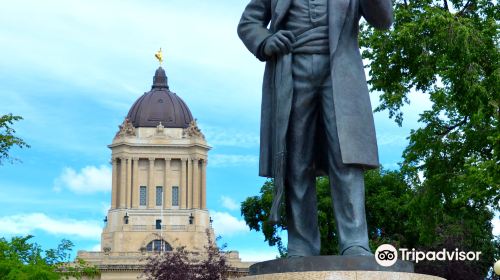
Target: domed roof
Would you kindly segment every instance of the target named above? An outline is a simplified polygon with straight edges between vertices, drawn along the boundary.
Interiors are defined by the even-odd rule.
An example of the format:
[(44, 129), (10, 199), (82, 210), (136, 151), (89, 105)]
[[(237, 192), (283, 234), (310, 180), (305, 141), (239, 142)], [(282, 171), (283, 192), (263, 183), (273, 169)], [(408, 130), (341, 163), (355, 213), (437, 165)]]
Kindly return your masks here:
[(169, 90), (168, 81), (167, 77), (163, 68), (159, 67), (156, 71), (155, 75), (153, 79), (153, 83), (151, 91), (144, 93), (132, 106), (127, 115), (127, 119), (132, 123), (134, 127), (154, 127), (158, 126), (160, 122), (165, 128), (187, 128), (193, 119), (192, 115), (189, 109), (182, 99), (174, 93)]

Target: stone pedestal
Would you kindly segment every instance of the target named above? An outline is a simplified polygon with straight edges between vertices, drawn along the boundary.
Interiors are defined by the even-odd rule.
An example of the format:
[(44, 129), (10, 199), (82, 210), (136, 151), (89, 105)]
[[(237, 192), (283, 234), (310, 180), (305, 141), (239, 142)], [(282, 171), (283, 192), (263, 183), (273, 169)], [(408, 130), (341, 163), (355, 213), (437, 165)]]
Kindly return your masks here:
[(414, 273), (414, 267), (412, 262), (398, 260), (395, 264), (389, 267), (380, 266), (375, 260), (374, 256), (313, 256), (311, 257), (302, 257), (283, 259), (279, 259), (262, 262), (250, 266), (249, 272), (249, 276), (239, 279), (246, 280), (297, 280), (301, 279), (322, 280), (374, 280), (379, 279), (400, 280), (443, 280), (438, 277)]

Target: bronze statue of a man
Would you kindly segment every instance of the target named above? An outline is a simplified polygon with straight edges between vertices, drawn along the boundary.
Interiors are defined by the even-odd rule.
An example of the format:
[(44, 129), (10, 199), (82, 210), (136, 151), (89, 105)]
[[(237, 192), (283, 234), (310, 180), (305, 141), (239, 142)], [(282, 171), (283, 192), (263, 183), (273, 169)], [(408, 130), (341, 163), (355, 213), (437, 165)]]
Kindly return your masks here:
[(318, 229), (315, 178), (318, 174), (327, 174), (330, 179), (333, 205), (337, 227), (341, 255), (370, 255), (365, 212), (363, 173), (365, 169), (378, 167), (379, 163), (373, 116), (358, 41), (359, 22), (361, 15), (374, 27), (384, 29), (389, 28), (392, 22), (392, 0), (251, 0), (244, 10), (238, 28), (239, 36), (247, 48), (260, 60), (266, 62), (263, 86), (261, 121), (260, 163), (259, 176), (274, 177), (275, 193), (270, 219), (277, 222), (282, 198), (285, 194), (288, 231), (288, 256), (303, 256), (320, 255), (320, 234)]

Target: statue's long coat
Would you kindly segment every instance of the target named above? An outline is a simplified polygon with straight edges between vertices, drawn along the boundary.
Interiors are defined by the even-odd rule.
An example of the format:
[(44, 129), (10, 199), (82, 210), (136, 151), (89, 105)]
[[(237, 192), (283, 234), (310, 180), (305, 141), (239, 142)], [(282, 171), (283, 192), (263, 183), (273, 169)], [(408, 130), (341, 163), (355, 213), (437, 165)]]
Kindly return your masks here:
[[(356, 164), (369, 168), (378, 167), (379, 163), (373, 116), (361, 57), (358, 45), (358, 23), (361, 16), (376, 28), (388, 28), (392, 22), (392, 7), (391, 0), (328, 0), (329, 34), (329, 42), (331, 66), (332, 92), (334, 103), (331, 113), (335, 114), (342, 159), (345, 164)], [(267, 60), (264, 77), (261, 116), (261, 131), (260, 166), (259, 175), (267, 177), (274, 177), (273, 159), (276, 155), (276, 133), (281, 134), (281, 139), (286, 139), (287, 121), (285, 127), (276, 127), (275, 119), (289, 120), (291, 102), (287, 102), (285, 108), (273, 108), (273, 97), (279, 89), (279, 82), (275, 81), (281, 77), (277, 66), (281, 57), (275, 57), (268, 59), (262, 54), (261, 45), (267, 38), (282, 28), (283, 22), (292, 0), (251, 0), (244, 11), (238, 27), (238, 34), (248, 49), (262, 61)], [(316, 137), (317, 144), (316, 153), (320, 156), (315, 163), (318, 171), (326, 171), (325, 161), (320, 158), (324, 153), (324, 129), (319, 128)]]

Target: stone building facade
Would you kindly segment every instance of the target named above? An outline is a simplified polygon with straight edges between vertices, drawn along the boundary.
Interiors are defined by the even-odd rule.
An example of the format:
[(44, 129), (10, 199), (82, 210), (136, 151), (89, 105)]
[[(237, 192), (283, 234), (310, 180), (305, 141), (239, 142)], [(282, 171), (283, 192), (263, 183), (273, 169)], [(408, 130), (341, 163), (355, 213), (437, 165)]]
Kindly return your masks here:
[[(185, 246), (188, 251), (201, 252), (207, 244), (207, 232), (213, 239), (214, 233), (206, 202), (206, 176), (209, 146), (185, 102), (169, 89), (168, 82), (164, 69), (160, 67), (156, 70), (151, 91), (145, 93), (134, 103), (109, 147), (111, 151), (112, 173), (112, 183), (111, 206), (105, 219), (105, 225), (101, 238), (101, 252), (79, 251), (77, 256), (99, 267), (101, 271), (101, 279), (136, 279), (142, 272), (144, 260), (148, 255), (163, 252), (167, 253), (176, 247)], [(236, 251), (226, 253), (233, 277), (247, 274), (250, 263), (242, 263)]]

